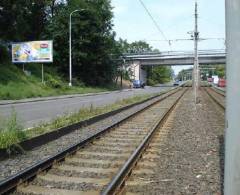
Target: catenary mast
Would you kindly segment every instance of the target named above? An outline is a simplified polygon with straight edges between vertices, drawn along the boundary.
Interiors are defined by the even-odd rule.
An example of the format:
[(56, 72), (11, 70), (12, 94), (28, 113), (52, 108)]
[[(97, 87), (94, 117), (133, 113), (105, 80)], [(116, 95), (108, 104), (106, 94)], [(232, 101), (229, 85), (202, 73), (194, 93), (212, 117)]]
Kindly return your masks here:
[(194, 84), (193, 82), (194, 90), (194, 95), (195, 103), (197, 103), (198, 95), (199, 79), (199, 68), (198, 51), (198, 43), (199, 39), (198, 24), (198, 5), (196, 0), (195, 5), (195, 23), (194, 38), (193, 36), (194, 40), (194, 67), (193, 71), (194, 77)]

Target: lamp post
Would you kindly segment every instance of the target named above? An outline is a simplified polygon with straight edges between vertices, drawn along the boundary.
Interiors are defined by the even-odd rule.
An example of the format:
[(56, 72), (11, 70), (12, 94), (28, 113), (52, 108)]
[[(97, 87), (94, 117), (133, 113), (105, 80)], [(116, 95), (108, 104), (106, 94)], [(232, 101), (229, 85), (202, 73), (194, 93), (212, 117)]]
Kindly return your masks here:
[(71, 47), (72, 42), (71, 31), (72, 31), (71, 27), (72, 23), (71, 21), (72, 17), (72, 14), (76, 12), (80, 12), (84, 10), (85, 9), (81, 9), (79, 10), (75, 10), (70, 13), (69, 22), (69, 85), (71, 88), (72, 84), (72, 47), (71, 49), (72, 45)]

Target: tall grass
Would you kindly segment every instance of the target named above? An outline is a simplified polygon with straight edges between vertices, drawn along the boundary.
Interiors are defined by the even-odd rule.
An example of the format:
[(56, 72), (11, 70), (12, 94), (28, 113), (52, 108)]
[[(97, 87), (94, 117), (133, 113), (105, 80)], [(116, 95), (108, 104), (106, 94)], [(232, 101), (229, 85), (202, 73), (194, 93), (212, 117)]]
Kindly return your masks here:
[(17, 119), (17, 115), (15, 111), (13, 109), (10, 118), (7, 120), (5, 120), (1, 119), (0, 124), (0, 148), (9, 148), (13, 145), (14, 145), (15, 143), (17, 148), (17, 143), (27, 138), (25, 133), (23, 130), (22, 132), (23, 128), (20, 124)]

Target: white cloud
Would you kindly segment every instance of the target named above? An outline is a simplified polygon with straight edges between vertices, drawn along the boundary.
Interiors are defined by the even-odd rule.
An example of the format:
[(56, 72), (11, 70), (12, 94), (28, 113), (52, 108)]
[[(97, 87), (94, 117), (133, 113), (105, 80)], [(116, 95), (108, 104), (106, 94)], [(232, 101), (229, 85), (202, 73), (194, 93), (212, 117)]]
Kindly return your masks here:
[(117, 15), (118, 14), (122, 14), (128, 11), (128, 6), (121, 1), (117, 0), (112, 0), (113, 12)]

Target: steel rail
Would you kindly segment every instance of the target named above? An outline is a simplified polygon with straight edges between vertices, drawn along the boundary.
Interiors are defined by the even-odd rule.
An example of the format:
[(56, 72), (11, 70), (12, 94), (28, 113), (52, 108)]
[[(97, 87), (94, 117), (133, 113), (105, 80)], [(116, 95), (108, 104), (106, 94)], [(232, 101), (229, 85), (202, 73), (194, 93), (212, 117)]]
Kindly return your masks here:
[[(214, 102), (218, 105), (224, 110), (225, 110), (225, 106), (220, 103), (206, 88), (204, 88), (205, 91)], [(226, 96), (216, 91), (211, 88), (210, 89), (212, 90), (216, 93), (224, 97)]]
[(220, 95), (226, 97), (225, 93), (226, 92), (218, 88), (213, 85), (212, 86), (212, 90), (213, 90)]
[(185, 90), (181, 95), (174, 103), (170, 108), (170, 109), (165, 112), (162, 118), (157, 121), (157, 122), (137, 148), (132, 154), (131, 156), (119, 171), (106, 188), (101, 194), (104, 195), (110, 195), (115, 194), (120, 191), (123, 186), (125, 185), (125, 181), (131, 173), (132, 170), (137, 163), (138, 160), (141, 156), (145, 149), (149, 144), (149, 143), (158, 129), (163, 123), (167, 118), (169, 115), (173, 110), (179, 101), (181, 99), (188, 89), (185, 89)]
[[(23, 183), (28, 181), (33, 178), (40, 172), (49, 169), (56, 163), (62, 161), (68, 156), (77, 152), (77, 151), (88, 143), (92, 142), (95, 139), (103, 135), (115, 127), (124, 122), (128, 120), (138, 114), (153, 106), (158, 103), (173, 95), (182, 89), (180, 87), (173, 90), (171, 90), (168, 95), (167, 93), (159, 95), (160, 99), (159, 99), (148, 105), (142, 109), (137, 111), (123, 119), (113, 124), (99, 132), (83, 140), (78, 143), (73, 145), (62, 151), (48, 158), (37, 163), (26, 169), (21, 171), (14, 175), (9, 177), (4, 180), (0, 182), (0, 194), (8, 193), (15, 190), (17, 186)], [(161, 96), (165, 96), (163, 97), (161, 99)]]

